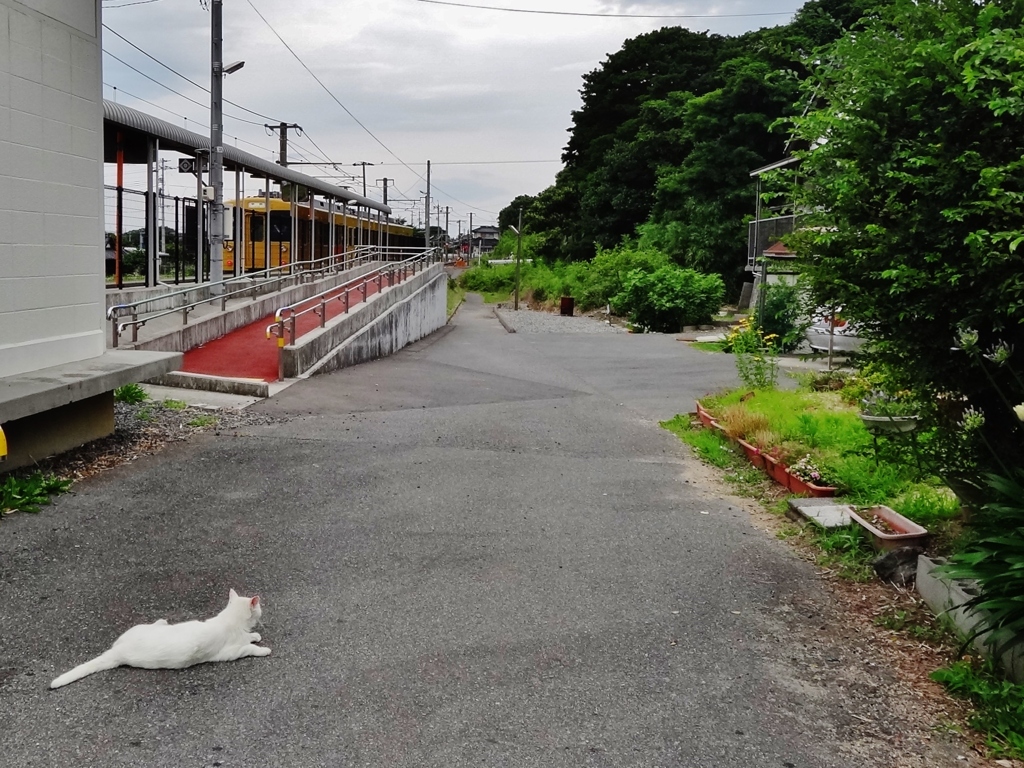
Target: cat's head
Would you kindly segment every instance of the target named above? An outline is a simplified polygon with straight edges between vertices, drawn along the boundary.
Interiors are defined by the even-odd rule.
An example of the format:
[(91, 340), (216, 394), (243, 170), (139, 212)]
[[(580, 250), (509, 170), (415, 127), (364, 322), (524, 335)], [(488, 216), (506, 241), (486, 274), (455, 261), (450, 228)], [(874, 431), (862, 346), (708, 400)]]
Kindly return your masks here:
[(259, 596), (246, 597), (238, 595), (234, 589), (230, 589), (229, 594), (229, 606), (235, 610), (242, 616), (245, 621), (246, 625), (250, 627), (254, 625), (260, 620), (262, 613), (261, 603)]

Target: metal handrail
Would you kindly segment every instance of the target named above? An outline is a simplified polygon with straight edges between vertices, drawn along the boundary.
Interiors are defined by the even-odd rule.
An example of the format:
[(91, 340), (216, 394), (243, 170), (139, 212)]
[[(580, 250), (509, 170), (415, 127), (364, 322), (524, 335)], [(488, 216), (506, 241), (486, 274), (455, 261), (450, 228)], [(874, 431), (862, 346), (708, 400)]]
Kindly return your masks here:
[[(392, 262), (338, 285), (289, 305), (279, 308), (275, 313), (275, 321), (266, 327), (266, 339), (276, 337), (279, 353), (278, 380), (284, 379), (284, 348), (287, 342), (286, 335), (290, 329), (291, 344), (295, 345), (296, 335), (296, 319), (311, 312), (320, 317), (320, 328), (326, 327), (327, 317), (327, 302), (335, 300), (341, 301), (344, 307), (343, 314), (347, 314), (350, 309), (349, 294), (357, 284), (362, 293), (362, 301), (366, 300), (366, 285), (376, 279), (379, 291), (383, 290), (384, 274), (388, 275), (388, 288), (396, 284), (394, 276), (398, 271), (403, 273), (400, 282), (406, 279), (410, 266), (414, 276), (417, 272), (417, 266), (422, 263), (424, 267), (430, 265), (435, 249), (420, 250), (405, 248), (399, 249), (388, 249), (392, 252), (416, 250), (416, 255), (401, 261)], [(315, 302), (305, 309), (296, 311), (296, 307)]]
[[(149, 321), (175, 313), (182, 312), (183, 325), (187, 325), (189, 312), (201, 305), (221, 301), (221, 311), (226, 311), (227, 300), (241, 294), (255, 295), (257, 290), (297, 277), (301, 280), (333, 271), (341, 271), (375, 260), (374, 255), (380, 255), (381, 250), (373, 246), (363, 246), (352, 252), (291, 263), (192, 287), (167, 293), (130, 303), (114, 305), (107, 310), (106, 317), (112, 324), (112, 346), (117, 349), (120, 336), (128, 327), (132, 327), (132, 342), (138, 342), (138, 329)], [(138, 316), (139, 307), (217, 286), (225, 287), (235, 282), (252, 281), (262, 276), (269, 276), (264, 281), (231, 291), (224, 291), (216, 295), (166, 310), (155, 312), (140, 320)], [(281, 274), (274, 278), (269, 278), (270, 273), (279, 272), (288, 269), (289, 274)], [(130, 313), (132, 320), (119, 323), (121, 317)], [(314, 265), (296, 272), (295, 268), (303, 265)]]

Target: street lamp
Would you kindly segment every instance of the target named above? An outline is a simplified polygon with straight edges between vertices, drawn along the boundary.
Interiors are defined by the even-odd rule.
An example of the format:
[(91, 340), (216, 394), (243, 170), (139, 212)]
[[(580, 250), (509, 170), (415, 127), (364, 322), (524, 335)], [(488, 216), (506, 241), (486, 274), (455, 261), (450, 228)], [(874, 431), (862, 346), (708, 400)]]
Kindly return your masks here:
[(222, 63), (222, 0), (211, 0), (211, 72), (210, 181), (214, 194), (210, 216), (211, 232), (210, 273), (211, 293), (220, 294), (221, 286), (215, 285), (223, 279), (224, 208), (223, 201), (223, 146), (222, 83), (224, 75), (236, 72), (244, 66), (244, 61), (233, 62), (225, 67)]

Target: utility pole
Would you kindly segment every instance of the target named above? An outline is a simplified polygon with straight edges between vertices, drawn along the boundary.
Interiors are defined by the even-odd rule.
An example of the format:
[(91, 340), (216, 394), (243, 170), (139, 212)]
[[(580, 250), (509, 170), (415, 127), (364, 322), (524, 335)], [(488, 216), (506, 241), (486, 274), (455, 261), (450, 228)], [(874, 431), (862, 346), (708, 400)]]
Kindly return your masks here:
[(278, 163), (283, 167), (288, 167), (288, 130), (293, 127), (301, 134), (302, 128), (299, 124), (281, 122), (277, 125), (265, 124), (265, 126), (271, 134), (276, 130), (279, 134), (279, 158)]
[(383, 201), (384, 205), (388, 205), (388, 182), (391, 181), (391, 182), (395, 181), (394, 179), (384, 178), (375, 180), (375, 183), (383, 183)]
[[(223, 67), (222, 58), (222, 0), (211, 0), (211, 112), (210, 129), (211, 133), (210, 172), (210, 181), (214, 191), (214, 198), (210, 216), (211, 228), (210, 272), (209, 277), (212, 284), (219, 283), (223, 278), (223, 242), (224, 238), (223, 223), (223, 161), (222, 100)], [(202, 202), (200, 198), (197, 207), (197, 223), (202, 214)], [(211, 293), (218, 294), (222, 291), (218, 285)], [(201, 281), (197, 272), (197, 284)]]
[(471, 211), (469, 214), (469, 257), (471, 261), (473, 254), (473, 214)]
[(363, 161), (352, 163), (353, 166), (362, 166), (362, 181), (363, 195), (364, 199), (367, 195), (366, 176), (366, 166), (373, 166), (376, 164)]
[(449, 229), (449, 222), (450, 206), (445, 206), (445, 259), (447, 260), (449, 249), (450, 236)]
[(427, 169), (426, 178), (427, 185), (425, 203), (425, 245), (426, 249), (430, 250), (430, 191), (431, 169), (431, 161), (428, 160), (426, 164)]

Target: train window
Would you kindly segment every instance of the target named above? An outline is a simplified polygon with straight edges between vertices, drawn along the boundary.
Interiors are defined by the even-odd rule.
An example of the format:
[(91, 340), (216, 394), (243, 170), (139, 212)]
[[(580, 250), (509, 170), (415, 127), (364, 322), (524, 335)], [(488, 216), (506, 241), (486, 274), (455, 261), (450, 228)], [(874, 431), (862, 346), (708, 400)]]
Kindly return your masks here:
[(273, 242), (290, 242), (291, 238), (291, 216), (290, 212), (280, 211), (272, 211), (270, 215), (270, 240)]
[(262, 242), (264, 239), (264, 217), (261, 215), (253, 214), (248, 217), (250, 224), (250, 240), (254, 242)]

